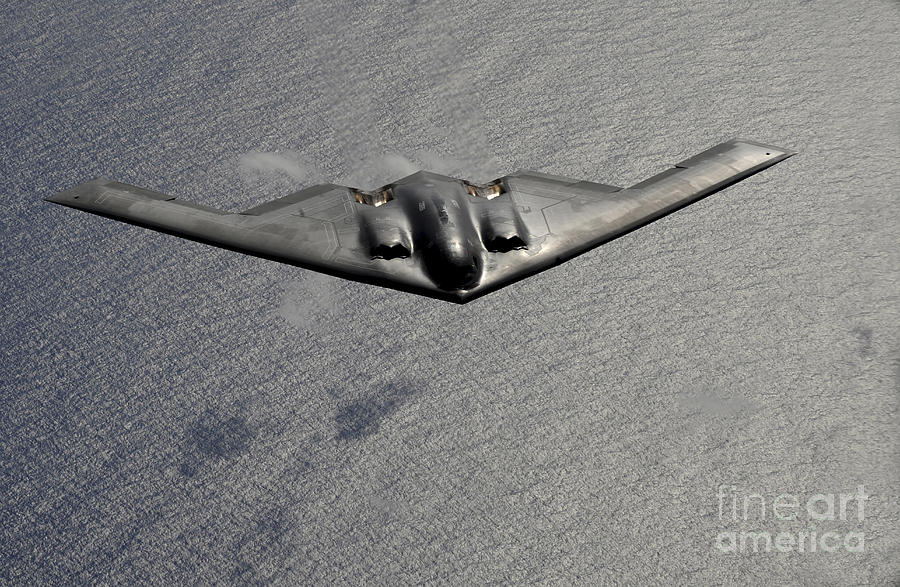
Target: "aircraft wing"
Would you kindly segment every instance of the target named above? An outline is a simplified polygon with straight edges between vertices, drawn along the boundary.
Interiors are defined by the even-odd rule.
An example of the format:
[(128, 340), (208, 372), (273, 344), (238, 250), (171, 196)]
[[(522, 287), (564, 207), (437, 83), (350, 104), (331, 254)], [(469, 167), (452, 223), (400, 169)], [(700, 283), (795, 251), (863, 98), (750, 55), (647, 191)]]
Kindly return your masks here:
[[(795, 153), (771, 145), (736, 139), (719, 145), (677, 164), (674, 168), (626, 189), (532, 172), (522, 172), (501, 178), (494, 187), (501, 193), (482, 193), (473, 185), (466, 201), (475, 216), (493, 215), (508, 222), (511, 210), (520, 219), (528, 247), (504, 251), (484, 252), (484, 266), (479, 284), (469, 290), (443, 291), (426, 275), (420, 260), (397, 240), (396, 234), (409, 233), (409, 221), (398, 202), (363, 194), (351, 188), (332, 184), (315, 186), (235, 214), (180, 200), (158, 192), (105, 179), (93, 180), (47, 198), (52, 202), (200, 242), (349, 279), (462, 303), (551, 267), (650, 222), (785, 159)], [(377, 231), (389, 236), (386, 250), (370, 248), (368, 232)]]
[[(135, 186), (104, 179), (96, 179), (49, 197), (48, 201), (184, 238), (349, 279), (432, 296), (436, 288), (412, 258), (395, 258), (388, 260), (371, 257), (365, 247), (360, 245), (361, 226), (353, 189), (328, 183), (315, 186), (236, 214), (176, 199), (167, 195)], [(367, 207), (378, 211), (389, 223), (398, 211), (395, 206)]]
[(532, 172), (520, 172), (497, 180), (505, 192), (495, 200), (510, 198), (525, 225), (529, 243), (528, 249), (489, 254), (484, 275), (479, 285), (463, 294), (464, 302), (551, 267), (640, 227), (788, 158), (796, 153), (779, 147), (747, 140), (734, 139), (716, 146), (678, 163), (674, 167), (626, 189)]

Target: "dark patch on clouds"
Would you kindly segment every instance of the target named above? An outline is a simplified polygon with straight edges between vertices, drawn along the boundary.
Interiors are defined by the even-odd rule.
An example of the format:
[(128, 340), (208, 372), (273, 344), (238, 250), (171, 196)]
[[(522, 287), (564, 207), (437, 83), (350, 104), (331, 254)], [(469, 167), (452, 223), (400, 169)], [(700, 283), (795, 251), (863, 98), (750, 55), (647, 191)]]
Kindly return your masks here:
[(407, 385), (399, 384), (388, 384), (371, 393), (367, 396), (358, 400), (344, 404), (338, 407), (335, 417), (338, 431), (336, 437), (341, 440), (358, 440), (375, 434), (379, 431), (382, 421), (395, 413), (408, 398), (415, 393), (413, 388)]
[(872, 344), (873, 332), (871, 328), (865, 327), (856, 327), (853, 331), (857, 338), (859, 345), (859, 353), (861, 357), (866, 358), (870, 357), (873, 353)]
[(213, 457), (228, 458), (244, 453), (248, 448), (256, 433), (249, 427), (245, 418), (234, 416), (221, 422), (199, 423), (194, 427), (191, 433), (197, 449), (204, 455)]
[(249, 424), (243, 415), (223, 416), (216, 414), (206, 414), (189, 426), (186, 432), (188, 447), (184, 461), (180, 467), (181, 473), (187, 476), (193, 476), (197, 471), (201, 463), (209, 460), (230, 459), (248, 452), (251, 444), (257, 434), (257, 430)]

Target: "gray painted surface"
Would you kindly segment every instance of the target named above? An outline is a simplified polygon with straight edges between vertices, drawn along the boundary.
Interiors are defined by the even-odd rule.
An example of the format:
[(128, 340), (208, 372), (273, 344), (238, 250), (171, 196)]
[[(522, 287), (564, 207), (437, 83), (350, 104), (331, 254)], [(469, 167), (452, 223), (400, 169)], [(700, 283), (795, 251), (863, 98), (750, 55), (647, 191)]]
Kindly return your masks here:
[(792, 152), (771, 145), (737, 139), (713, 147), (627, 189), (578, 180), (519, 172), (482, 186), (423, 170), (369, 192), (332, 184), (316, 185), (239, 213), (229, 213), (142, 188), (99, 178), (52, 195), (47, 201), (176, 236), (336, 276), (461, 303), (469, 301), (554, 266), (641, 227), (792, 156)]
[[(430, 3), (343, 5), (321, 8), (257, 2), (198, 5), (18, 5), (3, 9), (0, 104), (3, 253), (0, 568), (4, 581), (349, 582), (606, 582), (886, 584), (897, 580), (898, 540), (898, 184), (898, 9), (890, 2), (623, 3), (607, 9), (533, 3), (445, 8)], [(358, 284), (174, 239), (49, 205), (41, 199), (90, 177), (107, 176), (220, 209), (236, 211), (327, 180), (372, 189), (423, 168), (484, 182), (522, 168), (628, 186), (732, 135), (762, 138), (802, 153), (789, 162), (554, 269), (462, 306)], [(713, 544), (719, 531), (744, 528), (718, 516), (720, 484), (767, 497), (868, 491), (865, 519), (823, 522), (752, 520), (745, 529), (865, 531), (865, 553), (720, 553)]]

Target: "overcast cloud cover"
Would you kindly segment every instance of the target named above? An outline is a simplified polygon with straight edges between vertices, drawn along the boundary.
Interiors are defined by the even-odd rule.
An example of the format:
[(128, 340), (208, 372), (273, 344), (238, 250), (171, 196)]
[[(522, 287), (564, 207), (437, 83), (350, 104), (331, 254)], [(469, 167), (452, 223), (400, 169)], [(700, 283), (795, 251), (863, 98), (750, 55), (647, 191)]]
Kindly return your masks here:
[[(900, 581), (898, 277), (900, 10), (894, 1), (547, 3), (336, 2), (323, 6), (281, 2), (11, 3), (0, 9), (0, 219), (2, 258), (0, 401), (0, 581), (11, 583), (486, 582), (760, 584), (888, 584)], [(593, 252), (464, 306), (335, 279), (158, 234), (46, 203), (42, 198), (98, 175), (236, 211), (325, 180), (375, 188), (421, 167), (482, 181), (522, 168), (628, 186), (734, 135), (783, 145), (800, 155)], [(865, 533), (865, 535), (864, 552), (721, 552), (715, 544), (722, 531)], [(795, 521), (773, 518), (775, 496), (855, 493), (862, 484), (869, 497), (863, 519), (814, 521), (803, 508)], [(767, 518), (744, 521), (721, 515), (721, 485), (768, 499)]]

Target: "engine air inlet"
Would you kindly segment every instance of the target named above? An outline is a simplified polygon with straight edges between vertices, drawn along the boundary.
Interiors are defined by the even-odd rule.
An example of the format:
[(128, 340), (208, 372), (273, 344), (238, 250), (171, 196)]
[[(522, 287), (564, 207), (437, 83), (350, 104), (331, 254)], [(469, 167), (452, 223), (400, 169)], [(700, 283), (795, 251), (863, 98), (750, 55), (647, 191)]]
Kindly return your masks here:
[(499, 182), (486, 185), (476, 185), (468, 183), (465, 183), (467, 191), (471, 195), (484, 198), (490, 200), (499, 196), (504, 192), (503, 188)]
[(388, 187), (373, 192), (368, 192), (361, 190), (353, 189), (354, 198), (359, 203), (378, 207), (394, 199), (393, 198), (392, 188)]

